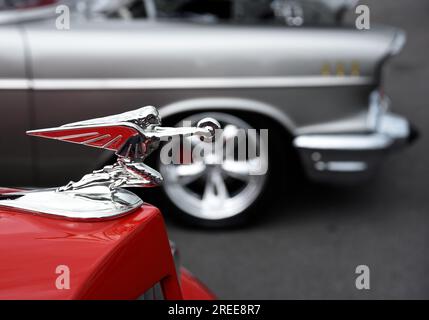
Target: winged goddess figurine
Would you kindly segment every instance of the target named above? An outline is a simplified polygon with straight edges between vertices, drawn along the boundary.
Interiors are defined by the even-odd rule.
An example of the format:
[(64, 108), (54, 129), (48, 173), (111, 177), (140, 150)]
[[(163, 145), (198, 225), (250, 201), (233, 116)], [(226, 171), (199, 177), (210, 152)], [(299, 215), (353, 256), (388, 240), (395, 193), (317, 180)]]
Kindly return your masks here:
[(161, 174), (144, 163), (145, 158), (158, 148), (161, 141), (167, 141), (169, 137), (192, 135), (197, 135), (204, 139), (213, 139), (215, 135), (215, 130), (221, 127), (215, 119), (205, 118), (199, 121), (196, 127), (161, 127), (161, 119), (156, 108), (151, 105), (135, 110), (116, 115), (67, 124), (59, 127), (27, 131), (28, 135), (47, 138), (115, 151), (118, 158), (114, 165), (108, 165), (101, 169), (85, 175), (77, 182), (70, 181), (67, 185), (58, 188), (12, 193), (5, 199), (0, 199), (0, 205), (9, 206), (31, 211), (77, 218), (94, 218), (109, 217), (128, 212), (142, 204), (141, 199), (131, 192), (120, 187), (151, 187), (159, 185), (162, 181)]
[(56, 128), (26, 131), (29, 135), (55, 139), (115, 151), (118, 159), (115, 164), (106, 166), (102, 169), (86, 175), (79, 182), (69, 182), (66, 186), (60, 187), (57, 191), (77, 190), (97, 185), (106, 185), (112, 192), (119, 187), (150, 187), (159, 185), (162, 181), (162, 177), (160, 173), (143, 163), (144, 159), (158, 147), (161, 140), (179, 135), (195, 135), (213, 139), (216, 129), (221, 128), (216, 120), (208, 118), (203, 119), (194, 127), (160, 127), (161, 119), (156, 108), (152, 106), (147, 106), (142, 108), (116, 115), (68, 124)]

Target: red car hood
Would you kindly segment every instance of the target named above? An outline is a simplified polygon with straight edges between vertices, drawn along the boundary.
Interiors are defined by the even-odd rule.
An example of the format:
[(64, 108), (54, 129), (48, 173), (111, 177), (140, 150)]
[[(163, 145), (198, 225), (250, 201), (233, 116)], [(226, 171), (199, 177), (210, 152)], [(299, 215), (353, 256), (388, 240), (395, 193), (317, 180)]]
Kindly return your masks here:
[[(132, 213), (112, 220), (92, 222), (66, 220), (17, 211), (0, 207), (0, 299), (135, 299), (156, 283), (160, 281), (168, 298), (180, 299), (181, 295), (176, 276), (174, 264), (162, 217), (156, 207), (145, 205)], [(66, 266), (70, 272), (70, 289), (59, 289), (56, 284), (59, 276), (56, 272), (58, 266)]]

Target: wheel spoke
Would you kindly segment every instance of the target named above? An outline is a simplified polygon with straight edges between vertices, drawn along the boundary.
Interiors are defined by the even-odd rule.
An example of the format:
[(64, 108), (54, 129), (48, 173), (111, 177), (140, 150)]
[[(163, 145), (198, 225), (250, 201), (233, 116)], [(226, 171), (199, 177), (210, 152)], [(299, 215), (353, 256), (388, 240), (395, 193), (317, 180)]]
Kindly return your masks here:
[(231, 177), (244, 181), (249, 181), (251, 173), (256, 171), (255, 170), (259, 164), (259, 159), (253, 159), (245, 161), (236, 161), (226, 159), (222, 164), (222, 169), (224, 173)]
[(208, 210), (222, 206), (224, 201), (229, 198), (229, 193), (226, 186), (221, 174), (220, 170), (212, 170), (207, 174), (207, 178), (205, 187), (202, 199), (204, 208)]
[(176, 181), (177, 182), (183, 185), (186, 185), (196, 180), (202, 176), (206, 168), (206, 166), (201, 162), (194, 162), (196, 163), (188, 164), (176, 165), (171, 167), (169, 171), (171, 171), (171, 177), (174, 177)]

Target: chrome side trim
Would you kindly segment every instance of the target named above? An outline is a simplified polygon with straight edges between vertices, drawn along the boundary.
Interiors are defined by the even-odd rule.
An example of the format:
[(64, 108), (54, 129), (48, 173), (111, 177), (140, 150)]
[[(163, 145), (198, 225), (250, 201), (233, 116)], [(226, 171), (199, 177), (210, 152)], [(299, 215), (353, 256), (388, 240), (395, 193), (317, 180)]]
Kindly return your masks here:
[(371, 150), (384, 149), (390, 146), (394, 141), (387, 135), (374, 133), (376, 134), (358, 135), (333, 135), (335, 134), (327, 135), (304, 135), (296, 137), (293, 142), (295, 147), (307, 149), (324, 150)]
[(396, 55), (401, 51), (405, 44), (407, 39), (406, 34), (404, 31), (400, 30), (399, 32), (398, 30), (390, 46), (389, 50), (389, 54), (392, 56)]
[(46, 90), (122, 90), (145, 89), (205, 89), (228, 88), (271, 88), (294, 87), (310, 87), (343, 86), (370, 85), (374, 83), (373, 78), (364, 76), (288, 76), (284, 77), (237, 77), (219, 78), (215, 77), (187, 78), (134, 78), (136, 79), (122, 78), (92, 79), (35, 79), (31, 80), (19, 79), (0, 79), (0, 89), (23, 89)]
[(52, 5), (46, 5), (42, 7), (38, 8), (24, 9), (17, 9), (7, 10), (0, 12), (0, 25), (31, 21), (35, 20), (44, 19), (55, 16), (55, 10), (58, 4)]
[(366, 162), (360, 161), (332, 161), (324, 162), (320, 161), (315, 163), (315, 169), (319, 171), (343, 172), (359, 172), (367, 170), (368, 164), (367, 166)]
[(6, 79), (2, 78), (4, 79), (0, 79), (0, 90), (27, 90), (31, 89), (31, 81), (24, 79), (15, 79), (9, 78), (11, 79)]
[(370, 130), (378, 131), (379, 129), (381, 118), (386, 114), (390, 107), (390, 99), (386, 96), (381, 96), (379, 90), (375, 90), (370, 94), (369, 101), (369, 106), (367, 114), (367, 125)]

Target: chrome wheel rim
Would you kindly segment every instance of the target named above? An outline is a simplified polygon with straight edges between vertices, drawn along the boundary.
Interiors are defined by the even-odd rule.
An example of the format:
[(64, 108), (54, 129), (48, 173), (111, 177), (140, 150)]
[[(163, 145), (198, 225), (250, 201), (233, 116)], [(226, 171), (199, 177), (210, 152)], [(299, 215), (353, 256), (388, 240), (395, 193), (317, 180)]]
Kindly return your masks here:
[[(235, 116), (223, 113), (204, 113), (191, 116), (178, 123), (182, 126), (183, 121), (191, 121), (193, 125), (202, 118), (209, 116), (218, 120), (224, 130), (220, 136), (224, 150), (224, 158), (220, 161), (214, 154), (209, 154), (202, 159), (196, 160), (192, 159), (189, 164), (167, 165), (160, 163), (160, 170), (164, 178), (163, 188), (170, 200), (183, 211), (197, 218), (209, 220), (220, 220), (230, 218), (239, 214), (251, 206), (259, 196), (262, 191), (266, 178), (266, 174), (260, 175), (249, 175), (249, 170), (255, 165), (257, 160), (259, 166), (261, 161), (268, 165), (268, 154), (260, 155), (258, 159), (237, 160), (231, 157), (231, 150), (225, 150), (225, 142), (229, 139), (235, 139), (238, 128), (245, 129), (252, 129), (250, 125)], [(256, 144), (258, 151), (263, 142), (247, 134), (247, 144)]]

